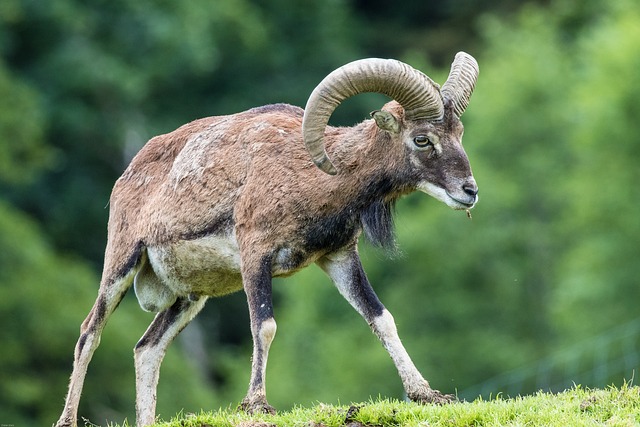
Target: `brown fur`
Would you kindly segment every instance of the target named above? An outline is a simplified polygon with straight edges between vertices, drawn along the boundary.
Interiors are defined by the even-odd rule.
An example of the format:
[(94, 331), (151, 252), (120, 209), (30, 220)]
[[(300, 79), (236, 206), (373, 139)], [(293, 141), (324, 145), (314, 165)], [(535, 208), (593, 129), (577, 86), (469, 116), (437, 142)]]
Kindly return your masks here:
[[(109, 234), (103, 281), (110, 282), (124, 273), (139, 244), (146, 246), (175, 241), (204, 233), (222, 217), (231, 213), (242, 246), (249, 246), (251, 252), (267, 253), (270, 249), (298, 239), (300, 228), (317, 217), (334, 212), (356, 199), (363, 186), (381, 176), (393, 176), (404, 168), (404, 147), (400, 144), (393, 144), (387, 134), (379, 130), (371, 119), (354, 128), (330, 128), (327, 132), (328, 150), (344, 173), (336, 177), (326, 175), (313, 165), (301, 141), (301, 115), (291, 115), (288, 108), (260, 114), (251, 111), (235, 115), (196, 120), (170, 133), (151, 139), (137, 155), (115, 185), (110, 202)], [(190, 156), (185, 153), (185, 145), (192, 140), (202, 141)], [(397, 197), (412, 188), (399, 188), (384, 197)], [(382, 165), (378, 158), (386, 158)]]

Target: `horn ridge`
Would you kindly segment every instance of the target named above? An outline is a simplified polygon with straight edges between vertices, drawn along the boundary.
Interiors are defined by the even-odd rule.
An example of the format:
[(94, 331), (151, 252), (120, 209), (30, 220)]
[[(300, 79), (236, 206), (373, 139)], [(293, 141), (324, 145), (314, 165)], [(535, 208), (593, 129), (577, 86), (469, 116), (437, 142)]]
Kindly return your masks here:
[(467, 107), (476, 84), (479, 73), (479, 67), (477, 61), (470, 55), (464, 52), (458, 52), (455, 57), (448, 77), (442, 88), (442, 95), (445, 101), (452, 100), (454, 112), (458, 118), (463, 114)]
[(400, 103), (405, 110), (405, 115), (408, 120), (427, 119), (441, 119), (444, 114), (444, 106), (439, 86), (423, 73), (402, 62), (390, 59), (369, 58), (351, 62), (333, 71), (321, 81), (311, 94), (306, 105), (303, 120), (303, 133), (305, 145), (315, 164), (326, 173), (333, 174), (337, 173), (324, 148), (324, 131), (333, 112), (342, 101), (358, 94), (368, 92), (376, 92), (386, 95)]

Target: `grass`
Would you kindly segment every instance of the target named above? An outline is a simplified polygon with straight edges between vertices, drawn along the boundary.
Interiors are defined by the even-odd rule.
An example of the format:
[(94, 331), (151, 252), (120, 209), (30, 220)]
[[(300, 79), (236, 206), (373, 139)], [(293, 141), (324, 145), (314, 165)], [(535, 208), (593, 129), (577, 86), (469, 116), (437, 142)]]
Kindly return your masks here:
[(275, 415), (259, 415), (251, 416), (232, 409), (196, 414), (181, 414), (169, 422), (158, 422), (154, 427), (280, 427), (290, 426), (313, 427), (413, 426), (417, 427), (460, 426), (640, 426), (640, 387), (625, 385), (620, 388), (612, 387), (605, 390), (592, 390), (579, 387), (557, 394), (539, 392), (535, 395), (513, 398), (503, 398), (499, 396), (490, 400), (479, 400), (442, 406), (422, 405), (394, 400), (380, 399), (358, 404), (339, 406), (319, 404), (311, 408), (298, 408)]

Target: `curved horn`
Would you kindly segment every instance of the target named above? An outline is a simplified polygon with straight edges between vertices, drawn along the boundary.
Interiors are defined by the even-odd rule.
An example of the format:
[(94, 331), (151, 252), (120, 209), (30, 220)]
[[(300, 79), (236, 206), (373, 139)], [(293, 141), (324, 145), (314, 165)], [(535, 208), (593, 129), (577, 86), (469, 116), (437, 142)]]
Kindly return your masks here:
[(477, 62), (472, 56), (464, 52), (458, 52), (452, 64), (450, 73), (446, 81), (442, 87), (442, 95), (445, 101), (450, 100), (453, 102), (454, 111), (458, 118), (463, 114), (468, 105), (478, 77), (479, 69)]
[(405, 116), (407, 120), (426, 119), (442, 119), (444, 112), (443, 100), (438, 85), (423, 73), (401, 62), (395, 60), (371, 58), (355, 61), (338, 68), (322, 80), (312, 93), (306, 105), (302, 125), (305, 145), (315, 164), (326, 173), (334, 175), (337, 171), (327, 156), (323, 143), (324, 132), (330, 117), (339, 104), (346, 99), (360, 93), (373, 92), (384, 94), (400, 103), (405, 110)]

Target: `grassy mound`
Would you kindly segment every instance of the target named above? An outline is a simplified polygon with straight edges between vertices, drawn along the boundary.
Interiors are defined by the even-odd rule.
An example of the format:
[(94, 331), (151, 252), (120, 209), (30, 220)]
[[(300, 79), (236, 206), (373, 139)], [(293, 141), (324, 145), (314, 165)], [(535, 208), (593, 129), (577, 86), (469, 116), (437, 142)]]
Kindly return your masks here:
[(464, 402), (443, 406), (420, 405), (401, 401), (382, 399), (359, 404), (340, 406), (319, 404), (312, 408), (298, 408), (275, 415), (261, 415), (251, 416), (232, 409), (181, 415), (168, 422), (159, 422), (155, 427), (276, 427), (293, 426), (318, 427), (409, 426), (445, 426), (449, 427), (462, 426), (640, 426), (640, 388), (626, 385), (620, 388), (612, 387), (605, 390), (590, 390), (579, 387), (557, 394), (539, 392), (535, 395), (513, 398), (497, 397), (487, 401), (480, 399), (473, 402)]

